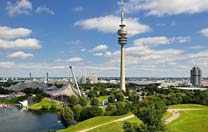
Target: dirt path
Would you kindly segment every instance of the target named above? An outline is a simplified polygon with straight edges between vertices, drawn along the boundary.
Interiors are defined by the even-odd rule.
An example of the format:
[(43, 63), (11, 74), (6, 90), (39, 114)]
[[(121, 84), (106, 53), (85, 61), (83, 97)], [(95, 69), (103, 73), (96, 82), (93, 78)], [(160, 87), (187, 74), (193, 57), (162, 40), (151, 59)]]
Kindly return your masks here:
[(178, 111), (171, 111), (171, 116), (165, 120), (165, 124), (168, 124), (177, 119), (180, 117), (180, 112)]
[(179, 118), (180, 116), (180, 112), (185, 111), (197, 111), (202, 109), (191, 108), (193, 109), (189, 108), (185, 108), (181, 109), (169, 109), (166, 111), (171, 113), (171, 116), (169, 118), (165, 119), (165, 123), (166, 125)]
[(136, 116), (133, 115), (131, 115), (126, 117), (118, 119), (117, 119), (113, 121), (101, 124), (87, 129), (80, 130), (79, 132), (87, 132), (91, 130), (95, 129), (102, 126), (108, 125), (113, 123), (118, 122), (124, 121), (132, 118)]
[[(189, 111), (202, 110), (200, 109), (193, 109), (195, 108), (191, 109), (189, 108), (185, 108), (183, 109), (168, 109), (167, 111), (171, 113), (171, 116), (165, 120), (165, 123), (166, 125), (179, 118), (180, 116), (180, 112), (185, 111)], [(127, 120), (132, 118), (136, 116), (133, 115), (132, 115), (125, 117), (111, 121), (111, 122), (104, 123), (93, 127), (81, 130), (78, 132), (88, 132), (99, 127), (100, 127), (111, 124), (117, 122), (119, 122)]]

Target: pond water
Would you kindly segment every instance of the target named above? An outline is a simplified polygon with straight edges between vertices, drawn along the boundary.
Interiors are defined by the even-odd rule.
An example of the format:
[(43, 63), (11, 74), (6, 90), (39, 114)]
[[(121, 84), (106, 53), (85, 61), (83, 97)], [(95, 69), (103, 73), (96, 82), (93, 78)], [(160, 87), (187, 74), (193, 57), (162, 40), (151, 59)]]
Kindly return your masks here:
[(53, 131), (64, 128), (64, 127), (62, 123), (61, 124), (57, 115), (52, 113), (45, 113), (39, 114), (31, 112), (23, 111), (19, 110), (14, 107), (15, 108), (10, 108), (4, 109), (0, 108), (0, 132), (44, 132)]

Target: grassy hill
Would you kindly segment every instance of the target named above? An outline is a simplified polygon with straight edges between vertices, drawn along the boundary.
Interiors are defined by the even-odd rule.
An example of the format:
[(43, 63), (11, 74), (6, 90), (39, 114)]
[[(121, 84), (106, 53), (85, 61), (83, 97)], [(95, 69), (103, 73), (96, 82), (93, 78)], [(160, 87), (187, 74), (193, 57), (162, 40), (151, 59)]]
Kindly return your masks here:
[[(197, 105), (187, 104), (183, 104), (185, 105), (174, 105), (168, 108), (178, 110), (180, 113), (180, 117), (168, 124), (167, 127), (168, 132), (207, 132), (208, 130), (208, 108), (207, 106)], [(109, 132), (107, 131), (116, 132), (123, 132), (123, 123), (126, 121), (137, 123), (141, 123), (141, 122), (138, 118), (134, 117), (124, 120), (119, 121), (119, 119), (122, 119), (133, 115), (131, 114), (127, 114), (129, 115), (117, 116), (105, 116), (97, 117), (81, 122), (78, 124), (74, 126), (58, 131), (59, 132), (77, 132), (81, 131), (86, 130), (89, 132)], [(172, 115), (170, 113), (166, 113), (165, 117), (163, 118), (168, 118)], [(88, 130), (89, 128), (94, 128), (89, 130)], [(99, 127), (94, 127), (97, 126)]]
[(169, 124), (168, 123), (167, 128), (168, 132), (207, 132), (208, 130), (208, 108), (207, 106), (197, 105), (174, 105), (176, 106), (172, 106), (169, 108), (175, 109), (179, 109), (180, 113), (180, 117)]
[(34, 111), (45, 110), (52, 110), (50, 109), (56, 110), (60, 110), (62, 107), (63, 106), (61, 102), (47, 98), (43, 98), (41, 101), (30, 106), (29, 105), (29, 109)]
[[(123, 132), (123, 127), (122, 129), (123, 124), (125, 121), (136, 122), (141, 122), (137, 118), (132, 115), (134, 114), (126, 114), (128, 115), (118, 116), (102, 116), (93, 118), (82, 122), (74, 126), (70, 127), (69, 128), (58, 131), (59, 132), (76, 132), (91, 128), (96, 126), (100, 126), (99, 127), (92, 129), (94, 130), (89, 130), (89, 132), (105, 132), (109, 130), (119, 132)], [(127, 118), (130, 116), (131, 116), (131, 118)], [(122, 120), (121, 119), (125, 119), (127, 120)], [(120, 120), (121, 120), (122, 121), (118, 121)]]
[(126, 121), (133, 123), (138, 123), (138, 124), (142, 122), (137, 118), (136, 117), (123, 121), (115, 122), (110, 124), (99, 127), (88, 132), (123, 132), (124, 131), (123, 128), (123, 123)]

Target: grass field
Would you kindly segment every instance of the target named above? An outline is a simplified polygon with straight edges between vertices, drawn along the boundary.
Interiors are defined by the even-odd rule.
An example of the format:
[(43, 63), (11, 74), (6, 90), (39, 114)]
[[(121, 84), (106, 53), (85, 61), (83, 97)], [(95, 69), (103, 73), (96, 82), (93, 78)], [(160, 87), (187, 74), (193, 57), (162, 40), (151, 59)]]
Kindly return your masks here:
[[(124, 118), (129, 116), (133, 114), (126, 114), (128, 115), (118, 116), (102, 116), (93, 118), (82, 122), (76, 125), (63, 130), (57, 131), (60, 132), (76, 132), (93, 127), (97, 125), (103, 124), (114, 121), (118, 119)], [(115, 122), (99, 127), (94, 129), (88, 132), (105, 132), (109, 130), (118, 132), (122, 132), (123, 131), (122, 126), (124, 122), (124, 121), (118, 121), (120, 122)], [(139, 120), (135, 117), (132, 118), (125, 121), (136, 122), (139, 122)]]
[(207, 106), (195, 104), (182, 104), (178, 105), (173, 105), (168, 108), (171, 109), (195, 109), (200, 108), (198, 109), (206, 108), (204, 109), (208, 108)]
[[(186, 104), (182, 105), (175, 105), (168, 107), (171, 109), (178, 109), (180, 112), (180, 117), (172, 122), (166, 126), (168, 132), (208, 132), (208, 107), (206, 106), (190, 104)], [(101, 126), (98, 127), (88, 131), (89, 132), (109, 132), (107, 131), (114, 132), (123, 132), (123, 122), (128, 121), (134, 123), (142, 123), (139, 119), (135, 117), (131, 118), (124, 121), (113, 122), (112, 121), (127, 117), (128, 116), (132, 114), (127, 114), (129, 115), (117, 116), (106, 116), (96, 117), (82, 122), (74, 126), (58, 131), (59, 132), (77, 132), (86, 129), (91, 128), (98, 125), (104, 124), (105, 124), (105, 125)], [(169, 118), (172, 114), (167, 112), (164, 117), (165, 118)], [(112, 122), (113, 123), (107, 124), (104, 123), (111, 122)]]
[(97, 128), (90, 131), (88, 132), (124, 132), (123, 127), (124, 122), (129, 121), (127, 122), (136, 123), (138, 124), (142, 122), (137, 118), (135, 117), (124, 121), (123, 121), (111, 123), (111, 124), (100, 127)]
[(62, 107), (62, 103), (55, 100), (53, 100), (48, 98), (44, 98), (38, 103), (34, 104), (29, 107), (30, 110), (38, 111), (41, 110), (51, 110), (53, 107), (53, 110), (60, 110)]
[[(182, 111), (180, 111), (180, 117), (171, 123), (167, 125), (167, 128), (168, 132), (208, 132), (208, 107), (206, 106), (197, 105), (193, 105), (187, 104), (189, 105), (178, 105), (172, 106), (169, 108), (176, 109), (182, 109)], [(192, 109), (194, 110), (191, 110)]]

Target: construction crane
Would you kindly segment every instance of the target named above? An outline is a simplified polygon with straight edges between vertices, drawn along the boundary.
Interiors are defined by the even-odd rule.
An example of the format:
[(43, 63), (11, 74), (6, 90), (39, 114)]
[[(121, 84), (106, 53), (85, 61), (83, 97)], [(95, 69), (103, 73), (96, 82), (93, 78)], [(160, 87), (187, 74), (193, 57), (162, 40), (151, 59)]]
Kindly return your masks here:
[(78, 83), (75, 75), (73, 71), (72, 66), (69, 66), (69, 68), (72, 74), (74, 82), (75, 82), (75, 85), (78, 91), (79, 96), (82, 96)]

